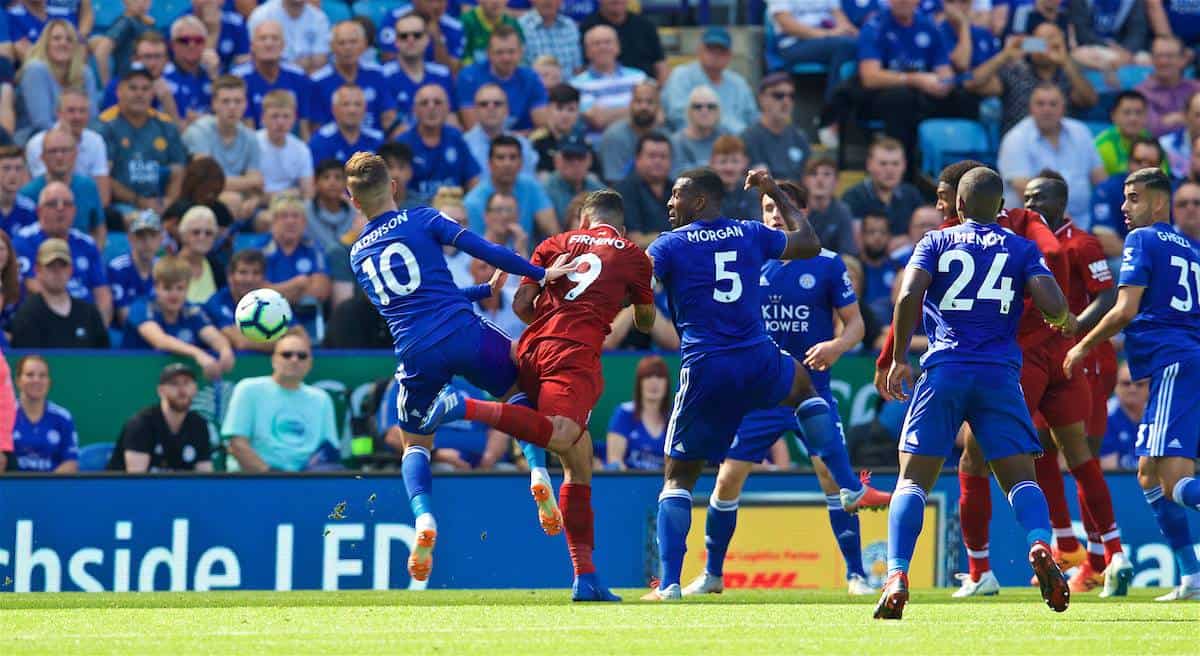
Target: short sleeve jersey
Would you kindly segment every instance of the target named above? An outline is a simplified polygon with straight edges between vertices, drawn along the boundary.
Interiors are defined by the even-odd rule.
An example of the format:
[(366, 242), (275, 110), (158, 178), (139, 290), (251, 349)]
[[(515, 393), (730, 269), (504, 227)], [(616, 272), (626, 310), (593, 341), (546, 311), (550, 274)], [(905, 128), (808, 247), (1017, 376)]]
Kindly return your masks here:
[[(549, 267), (563, 254), (569, 254), (578, 265), (577, 270), (546, 285), (537, 303), (534, 320), (523, 334), (520, 345), (522, 350), (541, 338), (552, 338), (581, 343), (599, 350), (613, 320), (627, 299), (634, 305), (649, 305), (654, 302), (651, 280), (651, 265), (642, 249), (624, 237), (613, 227), (601, 224), (585, 230), (572, 231), (554, 236), (542, 242), (534, 251), (530, 262), (541, 267)], [(537, 281), (525, 277), (523, 285), (539, 285)]]
[(787, 244), (787, 234), (753, 221), (742, 221), (721, 217), (708, 221), (697, 221), (662, 234), (650, 245), (648, 252), (653, 261), (654, 274), (663, 284), (668, 296), (671, 317), (681, 336), (681, 352), (684, 365), (705, 354), (749, 347), (769, 339), (761, 317), (761, 290), (756, 283), (765, 262), (780, 258)]
[(208, 347), (200, 338), (200, 331), (212, 324), (199, 305), (186, 302), (175, 322), (168, 323), (152, 298), (144, 297), (135, 301), (130, 307), (121, 344), (123, 349), (151, 349), (150, 344), (145, 341), (137, 330), (140, 325), (152, 321), (156, 322), (166, 334), (192, 345), (204, 348)]
[[(106, 268), (99, 251), (90, 236), (72, 228), (68, 231), (67, 242), (73, 261), (72, 278), (68, 281), (67, 290), (72, 297), (94, 303), (93, 289), (109, 284)], [(18, 231), (13, 240), (13, 246), (16, 253), (21, 276), (26, 279), (33, 276), (37, 250), (48, 237), (41, 229), (40, 224), (35, 223)]]
[(890, 71), (907, 72), (933, 72), (938, 66), (949, 66), (948, 54), (939, 30), (931, 18), (919, 13), (915, 15), (911, 24), (907, 26), (898, 23), (890, 11), (884, 11), (867, 21), (860, 32), (858, 46), (858, 61), (872, 60), (879, 61), (883, 68)]
[(179, 132), (164, 116), (154, 113), (142, 127), (135, 128), (112, 107), (101, 115), (98, 131), (108, 145), (112, 177), (141, 197), (156, 198), (164, 195), (169, 181), (171, 166), (184, 166), (187, 156)]
[(35, 423), (30, 420), (23, 409), (18, 406), (16, 419), (13, 430), (13, 452), (11, 457), (15, 458), (17, 471), (44, 472), (51, 472), (64, 462), (78, 459), (78, 437), (72, 416), (65, 408), (48, 401), (41, 418)]
[(926, 368), (939, 364), (1003, 363), (1019, 369), (1022, 361), (1016, 338), (1017, 328), (1023, 309), (1022, 301), (1027, 280), (1036, 276), (1052, 276), (1035, 244), (994, 223), (985, 224), (968, 221), (960, 225), (928, 233), (917, 245), (908, 266), (928, 272), (933, 277), (923, 302), (925, 332), (931, 345), (921, 361)]
[(1135, 380), (1151, 376), (1171, 364), (1200, 357), (1200, 259), (1187, 239), (1175, 232), (1167, 222), (1159, 222), (1134, 230), (1126, 237), (1119, 277), (1119, 286), (1139, 286), (1145, 288), (1136, 316), (1125, 329), (1125, 347), (1131, 374)]
[(1087, 232), (1079, 229), (1074, 223), (1068, 220), (1055, 233), (1066, 250), (1070, 271), (1070, 284), (1067, 293), (1068, 304), (1071, 312), (1077, 314), (1083, 311), (1097, 295), (1106, 290), (1113, 288), (1115, 284), (1110, 267), (1098, 239)]
[(299, 275), (327, 274), (328, 270), (324, 254), (310, 243), (306, 241), (296, 246), (290, 254), (286, 252), (272, 239), (261, 249), (266, 259), (265, 279), (272, 283), (280, 283), (285, 282)]
[(138, 271), (130, 254), (126, 253), (109, 260), (107, 271), (110, 285), (112, 289), (114, 305), (119, 308), (128, 307), (136, 300), (150, 295), (153, 290), (153, 280), (152, 275), (143, 278)]
[(665, 431), (656, 435), (650, 432), (637, 415), (633, 401), (629, 401), (621, 404), (615, 409), (609, 423), (608, 432), (622, 435), (627, 441), (624, 463), (627, 468), (634, 470), (661, 470), (664, 460)]

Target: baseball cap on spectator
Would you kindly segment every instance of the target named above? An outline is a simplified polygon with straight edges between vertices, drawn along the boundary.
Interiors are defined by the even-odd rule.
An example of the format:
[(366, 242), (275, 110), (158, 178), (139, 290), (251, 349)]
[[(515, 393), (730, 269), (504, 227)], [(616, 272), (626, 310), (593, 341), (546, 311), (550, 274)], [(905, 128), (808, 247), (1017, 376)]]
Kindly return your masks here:
[(148, 230), (158, 232), (162, 230), (162, 225), (159, 216), (152, 210), (147, 209), (137, 213), (131, 222), (128, 229), (128, 234), (133, 234), (142, 231)]
[(565, 156), (572, 155), (583, 156), (591, 152), (584, 138), (575, 134), (570, 134), (558, 142), (558, 150)]
[(38, 247), (37, 254), (37, 263), (42, 266), (46, 266), (52, 262), (61, 260), (69, 264), (73, 263), (68, 244), (65, 240), (58, 238), (48, 238)]
[(160, 373), (159, 384), (166, 384), (172, 381), (178, 376), (182, 375), (191, 378), (194, 382), (198, 381), (195, 372), (185, 365), (177, 362), (166, 365)]
[(139, 62), (134, 62), (129, 67), (122, 75), (120, 79), (123, 82), (131, 79), (136, 76), (142, 76), (149, 80), (153, 81), (153, 77), (143, 63)]
[(786, 82), (793, 82), (789, 73), (785, 71), (778, 71), (764, 76), (760, 81), (757, 88), (759, 94), (776, 85)]
[(711, 26), (704, 31), (701, 40), (702, 43), (707, 46), (715, 46), (730, 50), (732, 46), (732, 40), (730, 34), (724, 27), (716, 26)]

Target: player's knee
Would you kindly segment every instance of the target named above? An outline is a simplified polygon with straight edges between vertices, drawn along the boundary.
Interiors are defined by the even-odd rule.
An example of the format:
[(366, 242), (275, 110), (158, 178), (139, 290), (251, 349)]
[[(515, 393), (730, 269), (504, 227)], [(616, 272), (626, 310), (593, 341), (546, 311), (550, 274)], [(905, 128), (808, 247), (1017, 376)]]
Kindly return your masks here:
[(1143, 489), (1151, 489), (1160, 484), (1154, 462), (1151, 458), (1144, 456), (1139, 458), (1137, 471), (1137, 475), (1139, 486)]
[(733, 500), (739, 497), (750, 469), (749, 463), (744, 467), (740, 466), (741, 463), (730, 464), (734, 461), (726, 461), (725, 465), (720, 468), (714, 490), (715, 497), (722, 500)]
[(571, 449), (582, 439), (584, 432), (582, 428), (571, 419), (559, 416), (555, 416), (550, 418), (553, 427), (553, 431), (549, 446), (551, 450), (557, 453), (565, 453)]

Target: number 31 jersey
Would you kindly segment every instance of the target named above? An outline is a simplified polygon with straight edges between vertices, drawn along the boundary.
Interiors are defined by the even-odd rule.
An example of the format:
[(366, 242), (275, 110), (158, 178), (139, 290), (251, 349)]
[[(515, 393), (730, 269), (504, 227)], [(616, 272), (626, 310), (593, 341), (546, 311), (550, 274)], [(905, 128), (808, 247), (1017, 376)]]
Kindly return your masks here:
[(1126, 239), (1119, 279), (1119, 286), (1139, 286), (1145, 288), (1136, 316), (1125, 329), (1127, 358), (1134, 380), (1148, 377), (1170, 364), (1200, 357), (1200, 261), (1186, 238), (1174, 231), (1168, 223), (1159, 222), (1130, 232)]
[[(587, 229), (561, 233), (542, 242), (534, 251), (530, 261), (537, 266), (550, 267), (562, 254), (568, 254), (578, 266), (577, 270), (547, 284), (537, 301), (534, 319), (520, 340), (518, 351), (523, 352), (539, 339), (552, 338), (584, 344), (599, 352), (613, 320), (626, 301), (636, 305), (651, 305), (654, 300), (651, 285), (651, 265), (643, 250), (611, 226), (600, 224)], [(539, 285), (537, 281), (524, 277), (522, 285)]]
[(780, 258), (787, 244), (786, 233), (770, 228), (759, 222), (718, 218), (711, 221), (698, 221), (661, 234), (651, 245), (648, 251), (654, 262), (654, 274), (663, 284), (667, 293), (672, 318), (681, 336), (681, 353), (684, 366), (704, 354), (750, 347), (769, 340), (761, 315), (760, 271), (766, 262)]
[(921, 362), (925, 368), (944, 363), (980, 363), (1009, 364), (1018, 370), (1021, 366), (1021, 352), (1016, 340), (1017, 329), (1022, 312), (1026, 280), (1036, 276), (1052, 276), (1035, 244), (994, 223), (985, 224), (968, 221), (960, 225), (928, 233), (917, 245), (908, 266), (926, 271), (933, 278), (924, 298), (924, 326), (931, 343)]

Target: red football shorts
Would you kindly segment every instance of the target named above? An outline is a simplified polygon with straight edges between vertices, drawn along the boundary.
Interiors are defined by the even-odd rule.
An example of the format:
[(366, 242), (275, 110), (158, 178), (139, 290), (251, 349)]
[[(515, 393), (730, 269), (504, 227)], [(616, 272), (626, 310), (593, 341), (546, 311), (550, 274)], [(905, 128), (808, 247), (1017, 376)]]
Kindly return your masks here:
[(599, 399), (603, 388), (603, 379), (599, 353), (583, 344), (557, 339), (539, 339), (518, 356), (518, 381), (520, 389), (535, 403), (538, 411), (548, 416), (562, 416), (570, 419), (586, 430), (590, 413)]
[(1030, 414), (1035, 417), (1040, 413), (1046, 424), (1037, 421), (1037, 427), (1058, 427), (1086, 421), (1090, 417), (1092, 391), (1086, 376), (1080, 371), (1068, 379), (1062, 371), (1062, 363), (1072, 343), (1064, 339), (1050, 339), (1035, 347), (1024, 351), (1021, 375), (1021, 384)]
[(1089, 363), (1087, 377), (1091, 391), (1091, 409), (1086, 423), (1086, 435), (1096, 437), (1105, 435), (1107, 426), (1108, 402), (1115, 388), (1117, 374), (1115, 366), (1107, 366), (1098, 359), (1094, 359)]

